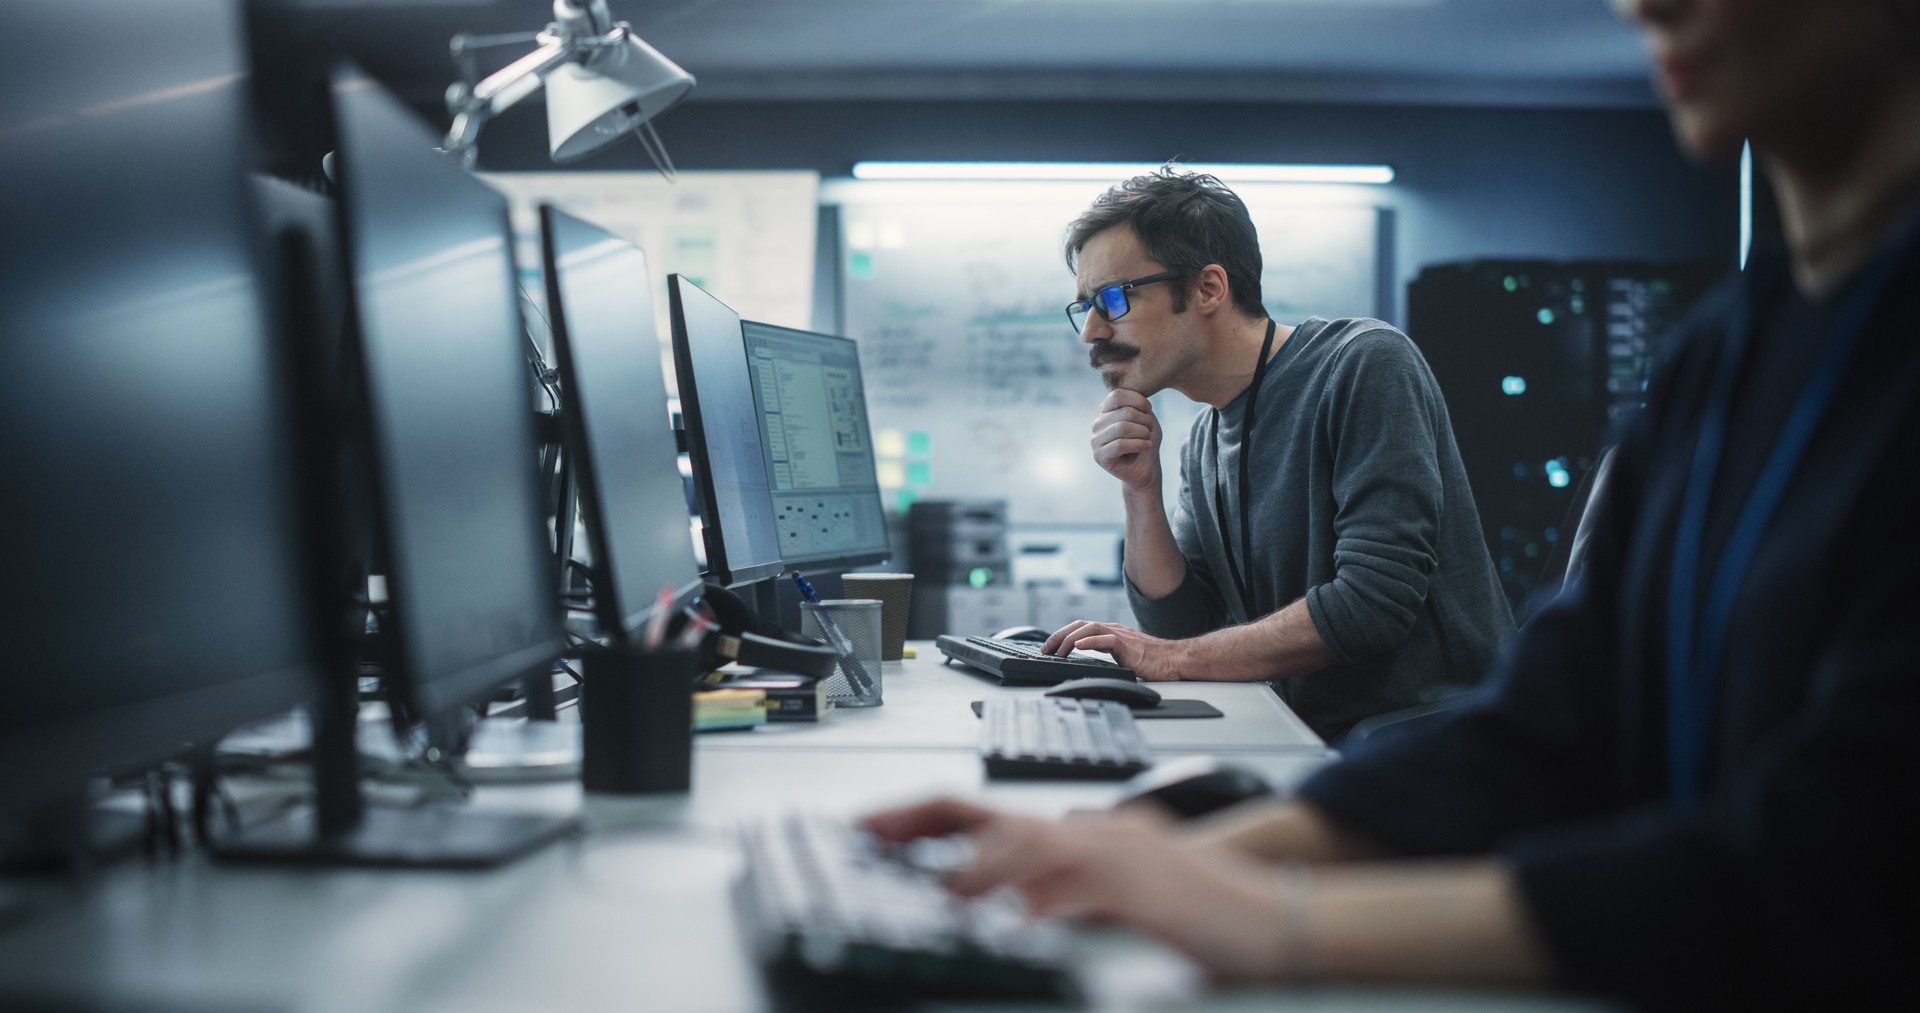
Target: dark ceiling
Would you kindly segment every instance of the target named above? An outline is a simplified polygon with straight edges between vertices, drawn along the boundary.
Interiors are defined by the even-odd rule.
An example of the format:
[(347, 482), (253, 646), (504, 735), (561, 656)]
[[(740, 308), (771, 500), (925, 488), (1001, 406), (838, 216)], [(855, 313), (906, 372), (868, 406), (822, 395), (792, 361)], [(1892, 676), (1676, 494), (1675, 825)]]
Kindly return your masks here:
[[(954, 98), (1361, 102), (1475, 105), (1647, 106), (1652, 102), (1637, 36), (1599, 0), (609, 0), (613, 14), (701, 79), (693, 100)], [(500, 33), (538, 30), (551, 18), (551, 0), (267, 0), (295, 12), (296, 34), (309, 45), (340, 46), (417, 102), (438, 94), (455, 73), (445, 44), (455, 32)], [(509, 47), (495, 51), (495, 65), (525, 50)]]

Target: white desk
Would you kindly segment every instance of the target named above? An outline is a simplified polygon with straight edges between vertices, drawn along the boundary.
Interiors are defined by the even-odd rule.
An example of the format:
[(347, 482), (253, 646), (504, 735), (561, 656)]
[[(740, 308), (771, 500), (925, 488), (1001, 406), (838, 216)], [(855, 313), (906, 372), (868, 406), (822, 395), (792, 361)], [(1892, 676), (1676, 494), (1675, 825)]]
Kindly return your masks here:
[[(786, 749), (977, 749), (980, 725), (969, 704), (989, 697), (1038, 696), (1045, 687), (1003, 687), (984, 674), (961, 665), (946, 665), (931, 642), (916, 643), (919, 658), (882, 664), (882, 705), (876, 708), (837, 708), (825, 722), (768, 725), (749, 734), (703, 735), (698, 746), (703, 750), (779, 748)], [(1223, 712), (1220, 718), (1140, 720), (1139, 727), (1150, 748), (1164, 756), (1201, 753), (1242, 754), (1283, 753), (1326, 756), (1328, 747), (1263, 683), (1154, 683), (1164, 699), (1203, 699)]]
[[(123, 865), (74, 901), (0, 937), (0, 987), (109, 1004), (137, 1000), (196, 1010), (277, 1009), (329, 1013), (506, 1013), (510, 1011), (747, 1013), (775, 1008), (739, 938), (728, 896), (738, 872), (738, 856), (723, 832), (678, 823), (665, 805), (592, 801), (590, 834), (544, 850), (504, 870), (485, 874), (286, 870), (215, 866), (196, 858), (159, 870)], [(1097, 1008), (1266, 1009), (1283, 1000), (1275, 991), (1206, 993), (1189, 965), (1148, 943), (1113, 932), (1087, 940), (1089, 977)], [(1341, 991), (1286, 994), (1288, 1006), (1345, 1010), (1514, 1010), (1562, 1007), (1509, 996)], [(779, 756), (784, 764), (832, 763), (834, 758), (816, 751)], [(938, 758), (922, 754), (900, 759), (908, 767)]]
[[(580, 813), (586, 831), (501, 870), (477, 873), (222, 866), (197, 855), (151, 866), (135, 861), (110, 868), (82, 890), (62, 889), (47, 909), (0, 930), (0, 1001), (39, 996), (77, 1005), (352, 1013), (646, 1010), (735, 1013), (775, 1007), (742, 944), (729, 895), (740, 868), (729, 829), (743, 819), (790, 807), (854, 813), (943, 793), (985, 798), (997, 805), (1045, 815), (1112, 803), (1118, 786), (1091, 782), (985, 782), (972, 742), (952, 734), (974, 720), (965, 703), (998, 688), (920, 665), (886, 685), (888, 704), (871, 712), (839, 711), (812, 734), (755, 732), (698, 736), (691, 794), (648, 798), (583, 797), (575, 783), (487, 786), (474, 795), (476, 808)], [(1357, 991), (1208, 991), (1180, 957), (1125, 932), (1089, 932), (1085, 938), (1089, 984), (1097, 1008), (1250, 1010), (1274, 1005), (1341, 1010), (1590, 1009), (1548, 1000), (1487, 994)], [(1243, 743), (1233, 757), (1288, 785), (1331, 757), (1283, 741), (1292, 724), (1249, 702), (1265, 688), (1242, 686), (1216, 699), (1223, 711), (1245, 705), (1246, 742), (1263, 720), (1278, 745), (1263, 752)], [(941, 745), (909, 733), (882, 734), (888, 719), (909, 726), (923, 719), (941, 731)], [(955, 705), (967, 719), (947, 727)]]

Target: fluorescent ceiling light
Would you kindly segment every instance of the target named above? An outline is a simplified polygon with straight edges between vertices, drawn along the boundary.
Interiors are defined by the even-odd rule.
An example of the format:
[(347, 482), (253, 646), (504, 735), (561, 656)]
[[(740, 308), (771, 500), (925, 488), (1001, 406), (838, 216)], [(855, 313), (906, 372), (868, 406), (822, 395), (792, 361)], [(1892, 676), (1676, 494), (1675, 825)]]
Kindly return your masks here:
[[(864, 180), (1012, 180), (1115, 181), (1155, 171), (1160, 165), (1145, 163), (1042, 162), (892, 162), (864, 161), (853, 165), (853, 177)], [(1181, 164), (1182, 169), (1211, 174), (1231, 182), (1386, 184), (1395, 179), (1392, 167), (1382, 165), (1228, 164)]]

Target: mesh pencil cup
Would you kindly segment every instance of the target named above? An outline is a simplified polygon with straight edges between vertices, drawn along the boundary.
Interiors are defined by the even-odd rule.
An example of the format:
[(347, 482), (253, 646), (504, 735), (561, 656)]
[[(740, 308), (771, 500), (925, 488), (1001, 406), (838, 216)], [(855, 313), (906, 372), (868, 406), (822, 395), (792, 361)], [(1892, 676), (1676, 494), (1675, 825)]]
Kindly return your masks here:
[(850, 707), (876, 706), (882, 703), (881, 671), (882, 603), (874, 599), (832, 599), (814, 603), (800, 603), (802, 633), (834, 644), (834, 639), (828, 635), (821, 620), (822, 613), (829, 616), (850, 645), (862, 671), (850, 672), (846, 659), (836, 662), (835, 671), (826, 684), (828, 700), (837, 706)]

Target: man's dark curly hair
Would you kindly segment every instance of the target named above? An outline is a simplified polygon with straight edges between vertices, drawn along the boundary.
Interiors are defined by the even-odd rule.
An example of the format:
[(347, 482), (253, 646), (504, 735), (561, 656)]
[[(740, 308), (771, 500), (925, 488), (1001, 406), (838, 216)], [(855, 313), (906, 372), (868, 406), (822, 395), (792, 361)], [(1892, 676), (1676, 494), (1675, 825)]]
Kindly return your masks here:
[[(1154, 172), (1134, 177), (1109, 189), (1067, 228), (1064, 253), (1068, 269), (1077, 271), (1077, 260), (1087, 241), (1116, 225), (1127, 224), (1137, 234), (1147, 255), (1167, 269), (1180, 272), (1187, 282), (1208, 264), (1219, 264), (1226, 273), (1234, 305), (1252, 317), (1265, 317), (1261, 296), (1262, 259), (1254, 225), (1242, 200), (1213, 175), (1183, 171), (1171, 161)], [(1173, 311), (1184, 312), (1187, 296), (1186, 282), (1174, 288)]]

